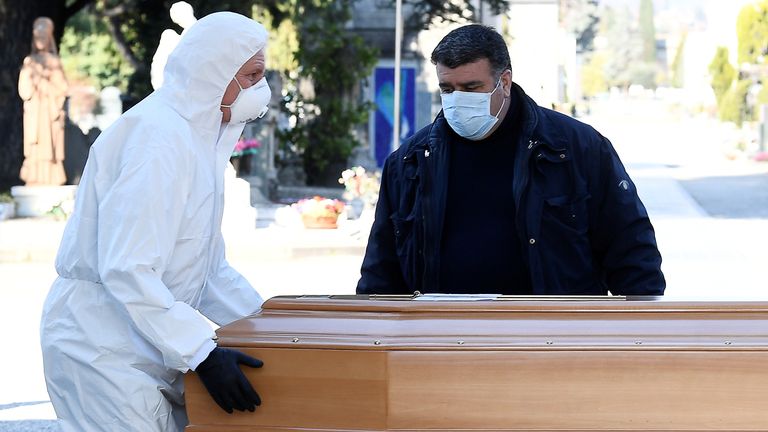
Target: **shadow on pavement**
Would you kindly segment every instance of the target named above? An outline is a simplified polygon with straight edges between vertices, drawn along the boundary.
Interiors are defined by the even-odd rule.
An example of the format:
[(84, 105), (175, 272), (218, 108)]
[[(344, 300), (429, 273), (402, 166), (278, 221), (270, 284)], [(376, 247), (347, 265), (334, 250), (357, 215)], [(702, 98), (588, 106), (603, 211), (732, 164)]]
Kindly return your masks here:
[(680, 184), (709, 215), (714, 218), (733, 219), (768, 219), (768, 174), (752, 174), (740, 176), (717, 176), (680, 180)]
[[(55, 420), (14, 420), (10, 421), (0, 421), (0, 432), (60, 432), (60, 428)], [(51, 403), (47, 400), (37, 401), (17, 402), (5, 404), (0, 404), (0, 414), (3, 411), (21, 407), (41, 405)]]
[(15, 408), (23, 406), (27, 406), (45, 404), (50, 403), (50, 401), (46, 400), (44, 401), (37, 401), (21, 402), (17, 402), (6, 404), (0, 404), (0, 410), (3, 410)]
[(55, 420), (24, 420), (20, 421), (0, 421), (0, 432), (60, 432), (60, 429)]

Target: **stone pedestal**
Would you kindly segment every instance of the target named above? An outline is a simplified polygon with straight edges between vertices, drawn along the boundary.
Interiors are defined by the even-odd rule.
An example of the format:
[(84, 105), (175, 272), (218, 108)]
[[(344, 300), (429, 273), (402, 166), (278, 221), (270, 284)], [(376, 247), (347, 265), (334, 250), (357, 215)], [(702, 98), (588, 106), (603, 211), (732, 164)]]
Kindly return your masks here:
[(57, 206), (61, 207), (65, 212), (73, 207), (74, 199), (77, 186), (15, 186), (11, 188), (11, 193), (16, 203), (16, 217), (39, 217), (45, 215)]
[(12, 218), (15, 216), (15, 203), (11, 202), (0, 202), (0, 221)]
[(276, 220), (276, 210), (282, 206), (274, 203), (268, 199), (264, 192), (269, 189), (264, 182), (269, 180), (260, 176), (243, 177), (250, 184), (250, 202), (252, 206), (256, 208), (257, 215), (256, 220), (256, 228), (263, 228), (271, 226)]

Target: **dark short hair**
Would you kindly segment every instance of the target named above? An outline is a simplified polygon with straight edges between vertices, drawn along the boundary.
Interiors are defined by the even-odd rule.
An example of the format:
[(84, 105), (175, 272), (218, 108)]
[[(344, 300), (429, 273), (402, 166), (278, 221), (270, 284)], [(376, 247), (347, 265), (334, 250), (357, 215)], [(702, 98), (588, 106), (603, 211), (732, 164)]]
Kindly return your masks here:
[(431, 54), (431, 61), (434, 65), (439, 63), (449, 68), (453, 68), (485, 58), (489, 60), (492, 71), (497, 78), (503, 71), (512, 67), (507, 46), (502, 36), (492, 27), (476, 24), (461, 27), (450, 32), (441, 40)]

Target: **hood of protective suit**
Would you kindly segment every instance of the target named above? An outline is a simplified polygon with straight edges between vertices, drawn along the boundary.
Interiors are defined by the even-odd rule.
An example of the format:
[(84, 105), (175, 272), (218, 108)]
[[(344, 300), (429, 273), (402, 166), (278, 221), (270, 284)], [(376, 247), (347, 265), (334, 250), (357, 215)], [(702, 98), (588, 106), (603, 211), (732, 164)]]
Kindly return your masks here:
[(228, 12), (218, 12), (206, 16), (198, 21), (187, 30), (179, 43), (170, 55), (165, 66), (163, 87), (157, 91), (183, 117), (193, 123), (209, 130), (220, 126), (222, 113), (219, 108), (226, 88), (242, 65), (255, 54), (266, 47), (268, 37), (265, 28), (255, 21), (239, 14)]

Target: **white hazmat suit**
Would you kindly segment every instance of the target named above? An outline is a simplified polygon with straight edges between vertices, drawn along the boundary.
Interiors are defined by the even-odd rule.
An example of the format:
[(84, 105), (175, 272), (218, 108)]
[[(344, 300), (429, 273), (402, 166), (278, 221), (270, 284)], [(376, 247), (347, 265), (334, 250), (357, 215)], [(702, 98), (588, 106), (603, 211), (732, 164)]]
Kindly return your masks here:
[(249, 283), (227, 263), (221, 229), (225, 167), (244, 124), (222, 124), (220, 105), (226, 88), (242, 65), (267, 44), (267, 33), (261, 25), (241, 15), (223, 12), (206, 16), (190, 28), (167, 61), (164, 86), (124, 114), (94, 143), (78, 190), (75, 209), (65, 229), (56, 261), (58, 276), (46, 300), (41, 323), (41, 340), (48, 391), (64, 431), (179, 431), (186, 425), (181, 374), (196, 367), (215, 347), (212, 328), (200, 313), (220, 326), (257, 311), (263, 301)]

